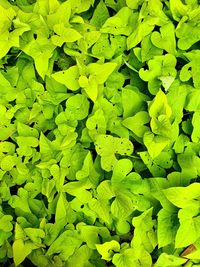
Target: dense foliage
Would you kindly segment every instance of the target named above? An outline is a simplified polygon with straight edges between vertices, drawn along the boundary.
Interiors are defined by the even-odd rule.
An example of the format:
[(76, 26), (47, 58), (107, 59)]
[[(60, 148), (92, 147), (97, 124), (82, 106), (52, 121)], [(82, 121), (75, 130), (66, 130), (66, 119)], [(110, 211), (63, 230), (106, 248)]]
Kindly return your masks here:
[(75, 267), (145, 267), (200, 266), (200, 75), (200, 6), (198, 0), (69, 0), (65, 1), (51, 0), (0, 0), (0, 187), (0, 266)]

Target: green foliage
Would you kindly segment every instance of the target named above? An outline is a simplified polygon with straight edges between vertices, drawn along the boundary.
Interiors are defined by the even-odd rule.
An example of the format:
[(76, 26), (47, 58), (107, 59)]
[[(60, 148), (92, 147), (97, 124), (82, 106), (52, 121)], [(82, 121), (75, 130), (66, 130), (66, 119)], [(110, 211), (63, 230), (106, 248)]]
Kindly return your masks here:
[(103, 267), (107, 266), (126, 267), (145, 267), (200, 266), (200, 261), (200, 131), (200, 51), (199, 47), (200, 33), (200, 6), (197, 0), (56, 0), (0, 0), (0, 188), (0, 266), (75, 267)]

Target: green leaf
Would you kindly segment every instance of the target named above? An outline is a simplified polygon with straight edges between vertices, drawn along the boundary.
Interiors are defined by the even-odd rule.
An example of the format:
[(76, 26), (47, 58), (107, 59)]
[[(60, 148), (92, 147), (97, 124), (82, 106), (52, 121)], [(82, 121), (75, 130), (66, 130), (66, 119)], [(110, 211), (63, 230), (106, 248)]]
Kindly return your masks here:
[[(148, 61), (148, 65), (149, 69), (145, 70), (142, 67), (139, 71), (139, 75), (142, 80), (150, 82), (148, 84), (148, 88), (151, 94), (156, 95), (160, 90), (161, 81), (164, 81), (162, 80), (170, 77), (170, 79), (175, 78), (177, 74), (177, 70), (175, 68), (176, 64), (176, 60), (175, 56), (170, 54), (165, 54), (167, 55), (158, 56), (154, 56), (154, 58)], [(165, 84), (162, 85), (167, 88)]]
[(32, 251), (32, 250), (28, 245), (27, 247), (22, 239), (18, 239), (20, 240), (15, 240), (13, 244), (13, 254), (14, 262), (16, 266), (19, 266)]
[(178, 229), (175, 240), (175, 246), (176, 248), (180, 248), (188, 246), (191, 244), (192, 244), (200, 237), (200, 233), (198, 225), (199, 225), (200, 220), (200, 216), (198, 216), (199, 211), (197, 206), (188, 206), (188, 207), (181, 209), (178, 214), (180, 225), (180, 226)]
[(191, 137), (193, 142), (197, 143), (199, 142), (200, 134), (200, 130), (199, 123), (198, 123), (200, 119), (200, 112), (196, 112), (193, 114), (192, 123), (193, 127), (193, 131)]
[(145, 108), (145, 100), (146, 100), (141, 93), (131, 88), (130, 89), (126, 88), (123, 88), (122, 93), (122, 103), (124, 111), (123, 112), (123, 117), (125, 118), (130, 117), (134, 115), (138, 112)]
[(155, 267), (162, 267), (181, 266), (188, 261), (186, 260), (188, 259), (184, 259), (184, 258), (172, 255), (168, 255), (167, 253), (162, 253), (159, 257), (155, 265)]
[(164, 247), (172, 243), (175, 239), (176, 234), (178, 227), (178, 222), (177, 215), (168, 211), (164, 209), (161, 209), (158, 214), (158, 243), (159, 247)]
[(113, 257), (113, 261), (112, 259), (113, 265), (114, 263), (116, 267), (126, 267), (133, 266), (137, 267), (141, 266), (148, 267), (152, 266), (152, 260), (150, 255), (141, 245), (140, 247), (134, 248), (128, 248), (123, 251), (124, 252), (116, 253)]
[(200, 85), (199, 70), (198, 63), (200, 58), (200, 54), (198, 50), (193, 50), (193, 51), (186, 53), (185, 54), (186, 57), (190, 62), (182, 67), (180, 74), (180, 77), (181, 81), (188, 81), (191, 77), (193, 80), (194, 87), (198, 89)]
[(110, 135), (98, 135), (96, 139), (95, 145), (97, 153), (101, 156), (101, 164), (103, 169), (107, 171), (111, 171), (115, 165), (116, 165), (117, 161), (115, 154), (124, 155), (131, 155), (133, 151), (133, 145), (128, 139), (124, 138), (120, 138), (114, 137)]
[(77, 66), (76, 65), (69, 68), (69, 69), (53, 73), (51, 76), (54, 79), (58, 82), (64, 85), (71, 90), (74, 91), (78, 90), (80, 86), (79, 85), (78, 81), (79, 75), (79, 71)]
[(137, 9), (140, 4), (142, 4), (142, 0), (135, 0), (137, 1), (130, 0), (126, 0), (126, 3), (129, 8), (133, 9)]
[(88, 203), (91, 210), (95, 212), (100, 219), (107, 224), (110, 225), (112, 224), (112, 218), (109, 208), (110, 210), (110, 205), (107, 200), (103, 199), (98, 200), (93, 198), (89, 203)]
[(79, 238), (76, 232), (72, 230), (66, 230), (53, 242), (47, 251), (47, 254), (45, 255), (52, 255), (56, 253), (59, 253), (61, 259), (65, 261), (68, 260), (69, 257), (72, 256), (76, 249), (79, 248), (82, 242)]
[(41, 155), (41, 159), (45, 161), (47, 161), (51, 159), (52, 158), (54, 158), (57, 153), (57, 150), (50, 140), (46, 137), (45, 136), (43, 133), (41, 133), (39, 143), (40, 151)]
[(134, 233), (134, 237), (132, 240), (132, 246), (144, 246), (147, 252), (151, 253), (157, 244), (157, 237), (155, 232), (153, 228), (155, 224), (155, 222), (152, 218), (152, 208), (148, 210), (147, 210), (144, 212), (139, 216), (135, 217), (132, 219), (132, 223), (135, 228)]
[(20, 225), (16, 223), (15, 230), (15, 239), (12, 247), (13, 251), (13, 256), (15, 265), (17, 266), (24, 261), (27, 256), (31, 253), (33, 249), (37, 249), (37, 245), (36, 247), (32, 242), (26, 241), (25, 243), (24, 240), (23, 240), (25, 236), (24, 235), (23, 230)]
[(152, 133), (149, 131), (144, 133), (143, 138), (144, 143), (148, 151), (148, 152), (152, 159), (153, 159), (160, 155), (160, 154), (163, 150), (169, 143), (169, 139), (170, 138), (157, 135), (157, 136)]
[(86, 118), (88, 114), (89, 110), (89, 108), (90, 104), (86, 96), (79, 94), (78, 94), (71, 96), (66, 102), (66, 108), (65, 112), (67, 116), (69, 114), (74, 117), (74, 119), (78, 120), (82, 120)]
[(101, 27), (109, 17), (109, 13), (107, 8), (103, 1), (101, 0), (94, 11), (93, 15), (90, 21), (91, 24), (97, 27)]
[(53, 56), (53, 52), (56, 47), (52, 44), (50, 40), (43, 37), (41, 37), (34, 40), (34, 39), (24, 46), (23, 51), (27, 54), (31, 56), (34, 60), (36, 68), (36, 69), (41, 77), (44, 79), (45, 76), (48, 72), (49, 68), (49, 59)]
[(132, 14), (132, 10), (127, 7), (122, 7), (117, 14), (107, 19), (101, 29), (101, 32), (106, 33), (108, 33), (116, 35), (121, 35), (119, 34), (128, 35), (126, 36), (130, 35), (131, 31), (132, 30), (130, 25), (129, 24), (129, 20)]
[(56, 34), (51, 37), (51, 40), (54, 45), (57, 46), (61, 47), (64, 43), (69, 42), (74, 42), (78, 40), (82, 37), (80, 33), (74, 29), (70, 28), (66, 28), (63, 23), (61, 24), (56, 24), (53, 29)]
[(118, 252), (120, 249), (120, 245), (117, 241), (113, 240), (112, 240), (108, 242), (106, 242), (103, 244), (97, 244), (96, 247), (98, 252), (102, 257), (102, 259), (109, 261), (111, 260), (114, 253), (113, 251)]
[(13, 169), (13, 168), (17, 163), (17, 158), (14, 156), (8, 155), (4, 157), (1, 161), (0, 165), (1, 169), (5, 171), (9, 171)]
[(136, 23), (136, 27), (134, 27), (134, 31), (129, 36), (127, 39), (127, 46), (129, 50), (132, 48), (133, 48), (141, 42), (144, 37), (151, 33), (154, 27), (154, 26), (149, 24), (147, 19), (142, 22), (138, 21), (137, 13), (135, 13), (135, 18), (132, 19), (134, 19), (133, 21), (135, 25)]
[(114, 217), (120, 219), (125, 219), (133, 212), (134, 208), (133, 202), (132, 202), (131, 198), (127, 196), (124, 194), (118, 193), (115, 198), (111, 205), (111, 212)]
[(180, 208), (185, 208), (191, 205), (198, 205), (198, 199), (200, 196), (199, 187), (200, 189), (200, 184), (198, 183), (192, 183), (192, 184), (186, 187), (175, 187), (169, 188), (165, 190), (164, 191), (165, 196), (169, 199), (169, 201), (173, 203), (176, 206)]
[(171, 117), (172, 113), (171, 107), (169, 106), (166, 95), (161, 91), (163, 90), (159, 90), (159, 91), (156, 95), (152, 102), (150, 103), (149, 110), (149, 114), (151, 118), (158, 118), (160, 114), (161, 115), (165, 115), (169, 118)]
[(81, 180), (85, 178), (89, 179), (89, 180), (92, 184), (97, 185), (99, 181), (99, 174), (96, 170), (93, 162), (91, 153), (89, 151), (87, 155), (85, 158), (82, 169), (77, 172), (76, 175), (77, 180)]
[[(176, 30), (176, 35), (178, 38), (179, 39), (177, 44), (179, 48), (183, 50), (187, 50), (199, 40), (199, 35), (200, 27), (198, 26), (194, 27), (193, 25), (196, 23), (195, 15), (194, 13), (194, 17), (189, 22), (185, 23), (186, 17), (186, 16), (182, 18), (182, 23), (180, 23), (180, 28)], [(182, 9), (185, 15), (188, 11), (188, 8), (184, 8), (186, 7), (184, 5)], [(178, 1), (181, 2), (180, 0)]]
[[(151, 174), (155, 177), (163, 177), (167, 174), (166, 173), (165, 169), (161, 167), (154, 161), (156, 158), (154, 159), (153, 160), (151, 156), (150, 156), (148, 152), (141, 152), (137, 153), (139, 154), (142, 160), (146, 166), (146, 168), (148, 168)], [(162, 151), (160, 154), (161, 155)]]
[(73, 255), (68, 259), (68, 262), (69, 266), (77, 266), (84, 267), (84, 265), (87, 265), (88, 267), (92, 267), (92, 264), (90, 263), (90, 259), (92, 256), (92, 251), (87, 245), (83, 245), (78, 249), (77, 249)]
[(102, 84), (106, 82), (106, 81), (110, 75), (115, 69), (117, 66), (117, 64), (113, 62), (109, 62), (109, 63), (100, 64), (96, 63), (92, 63), (87, 66), (87, 70), (91, 76), (95, 77), (95, 79), (98, 84)]
[(173, 17), (176, 21), (180, 21), (181, 18), (187, 14), (188, 8), (187, 6), (183, 4), (181, 0), (170, 0), (170, 10), (173, 16)]
[(145, 36), (142, 41), (141, 44), (141, 48), (136, 48), (135, 47), (134, 52), (137, 57), (138, 53), (140, 58), (141, 56), (141, 61), (143, 62), (147, 61), (151, 59), (155, 56), (160, 55), (162, 55), (162, 49), (158, 48), (159, 47), (154, 46), (151, 40), (151, 34)]
[(132, 117), (127, 118), (123, 121), (123, 125), (129, 129), (136, 135), (141, 138), (142, 138), (146, 131), (147, 132), (149, 129), (150, 128), (144, 125), (148, 123), (149, 123), (150, 119), (148, 113), (144, 111), (139, 111), (141, 112), (136, 113), (136, 115)]
[(162, 49), (166, 50), (169, 54), (176, 54), (176, 46), (175, 33), (175, 29), (173, 24), (171, 23), (170, 23), (163, 25), (160, 29), (160, 33), (156, 31), (154, 31), (151, 35), (151, 40), (153, 44), (154, 45), (159, 48)]

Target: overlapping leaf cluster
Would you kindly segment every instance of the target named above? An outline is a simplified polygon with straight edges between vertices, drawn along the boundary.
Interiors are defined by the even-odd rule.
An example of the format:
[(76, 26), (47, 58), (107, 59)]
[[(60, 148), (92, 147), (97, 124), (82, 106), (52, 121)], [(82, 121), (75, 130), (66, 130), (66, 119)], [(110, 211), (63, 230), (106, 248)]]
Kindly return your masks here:
[[(0, 0), (0, 187), (0, 266), (77, 267), (102, 267), (106, 266), (127, 267), (145, 267), (200, 266), (200, 187), (199, 183), (200, 167), (200, 53), (199, 45), (200, 33), (200, 8), (198, 0), (99, 0), (18, 0), (14, 1)], [(182, 252), (192, 245), (191, 253)]]

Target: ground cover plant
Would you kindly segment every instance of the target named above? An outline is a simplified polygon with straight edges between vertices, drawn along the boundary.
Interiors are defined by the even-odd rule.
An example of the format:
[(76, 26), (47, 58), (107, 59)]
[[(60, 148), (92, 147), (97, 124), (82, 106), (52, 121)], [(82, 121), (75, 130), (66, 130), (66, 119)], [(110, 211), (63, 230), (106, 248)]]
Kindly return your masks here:
[(69, 0), (65, 1), (51, 0), (0, 0), (0, 266), (75, 267), (103, 267), (107, 266), (126, 267), (145, 267), (200, 266), (200, 75), (200, 6), (198, 0)]

